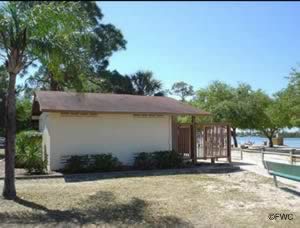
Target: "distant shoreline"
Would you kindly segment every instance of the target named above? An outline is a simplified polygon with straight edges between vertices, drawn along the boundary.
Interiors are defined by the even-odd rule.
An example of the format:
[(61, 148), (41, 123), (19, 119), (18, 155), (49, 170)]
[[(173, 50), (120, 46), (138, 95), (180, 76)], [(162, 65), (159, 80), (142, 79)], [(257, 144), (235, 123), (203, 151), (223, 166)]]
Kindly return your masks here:
[[(249, 142), (249, 141), (252, 142), (257, 145), (263, 145), (265, 141), (268, 142), (268, 140), (266, 137), (262, 136), (254, 136), (251, 135), (247, 136), (237, 136), (238, 145), (239, 144), (243, 144)], [(300, 137), (283, 137), (283, 141), (284, 145), (291, 147), (293, 147), (300, 148)]]
[[(257, 137), (266, 138), (266, 136), (262, 135), (237, 135), (237, 137)], [(280, 137), (287, 138), (300, 138), (300, 134), (298, 135), (280, 135)]]

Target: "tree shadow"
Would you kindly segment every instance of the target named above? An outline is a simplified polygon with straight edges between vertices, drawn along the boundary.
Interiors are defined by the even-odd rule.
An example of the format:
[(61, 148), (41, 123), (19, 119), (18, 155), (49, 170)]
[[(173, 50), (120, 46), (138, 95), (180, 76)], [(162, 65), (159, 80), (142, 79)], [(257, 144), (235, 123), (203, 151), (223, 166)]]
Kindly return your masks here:
[(161, 227), (167, 227), (182, 226), (193, 227), (192, 224), (182, 219), (175, 216), (164, 216), (154, 217), (149, 213), (148, 202), (138, 198), (133, 198), (127, 203), (118, 202), (115, 196), (110, 192), (106, 192), (100, 191), (81, 202), (80, 207), (72, 208), (64, 210), (60, 210), (50, 209), (44, 206), (34, 202), (19, 198), (14, 201), (16, 203), (33, 210), (25, 210), (17, 212), (12, 212), (0, 213), (0, 220), (2, 224), (12, 224), (21, 225), (28, 224), (35, 225), (35, 224), (68, 226), (69, 225), (81, 225), (90, 224), (103, 225), (124, 226), (137, 225)]

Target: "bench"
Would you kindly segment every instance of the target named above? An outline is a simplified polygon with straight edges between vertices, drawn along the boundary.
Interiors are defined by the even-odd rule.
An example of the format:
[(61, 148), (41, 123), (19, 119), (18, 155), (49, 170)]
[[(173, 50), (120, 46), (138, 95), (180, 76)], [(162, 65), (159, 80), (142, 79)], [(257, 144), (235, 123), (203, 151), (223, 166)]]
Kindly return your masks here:
[(264, 161), (264, 165), (266, 169), (267, 169), (269, 174), (273, 176), (274, 180), (275, 186), (278, 187), (276, 176), (282, 177), (288, 179), (300, 182), (300, 166), (293, 165), (287, 164), (279, 163), (268, 161)]

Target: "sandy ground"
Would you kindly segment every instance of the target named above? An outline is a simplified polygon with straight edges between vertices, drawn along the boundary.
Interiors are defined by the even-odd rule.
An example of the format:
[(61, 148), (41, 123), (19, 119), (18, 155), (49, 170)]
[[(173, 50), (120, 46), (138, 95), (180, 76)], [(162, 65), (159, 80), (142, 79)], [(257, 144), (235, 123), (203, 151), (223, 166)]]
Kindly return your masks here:
[[(232, 156), (233, 164), (238, 166), (242, 169), (248, 171), (250, 171), (263, 176), (267, 177), (272, 178), (264, 167), (263, 164), (261, 154), (257, 153), (243, 153), (243, 158), (241, 161), (241, 156), (239, 151), (232, 150)], [(264, 159), (267, 160), (282, 163), (289, 163), (289, 158), (287, 157), (270, 155), (266, 155)], [(278, 180), (283, 183), (293, 186), (294, 189), (300, 192), (300, 183), (295, 181), (291, 180), (285, 178), (277, 177)], [(299, 161), (298, 161), (293, 165), (300, 165)]]
[[(225, 174), (193, 174), (150, 176), (87, 181), (83, 179), (75, 182), (67, 182), (63, 179), (23, 180), (17, 181), (18, 201), (8, 201), (0, 198), (0, 226), (14, 225), (41, 226), (91, 226), (100, 225), (124, 227), (130, 226), (139, 227), (258, 227), (300, 227), (300, 198), (297, 192), (289, 191), (292, 187), (281, 184), (281, 188), (274, 187), (272, 179), (246, 171)], [(269, 220), (270, 213), (292, 213), (293, 220)], [(1, 189), (4, 182), (0, 182)]]

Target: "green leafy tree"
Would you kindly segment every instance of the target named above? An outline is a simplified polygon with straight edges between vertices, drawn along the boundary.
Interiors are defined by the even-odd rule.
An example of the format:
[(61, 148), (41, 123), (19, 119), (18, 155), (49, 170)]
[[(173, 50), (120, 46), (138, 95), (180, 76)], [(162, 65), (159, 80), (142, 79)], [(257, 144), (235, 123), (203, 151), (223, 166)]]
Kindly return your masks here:
[[(62, 45), (61, 48), (54, 47), (55, 49), (47, 43), (42, 43), (45, 47), (44, 55), (41, 60), (42, 64), (37, 72), (29, 77), (26, 84), (26, 91), (28, 92), (32, 89), (38, 88), (48, 90), (64, 90), (89, 91), (90, 87), (94, 88), (102, 82), (102, 75), (107, 73), (106, 68), (109, 63), (109, 57), (116, 51), (125, 49), (126, 42), (123, 37), (122, 33), (114, 25), (102, 23), (103, 15), (96, 2), (82, 1), (78, 3), (82, 11), (73, 13), (78, 13), (79, 18), (83, 11), (88, 15), (90, 23), (89, 33), (83, 33), (79, 31), (76, 33), (70, 33), (66, 36), (60, 37), (57, 38)], [(30, 7), (41, 4), (49, 4), (49, 2), (32, 2)]]
[(16, 126), (17, 132), (31, 130), (32, 128), (31, 114), (32, 110), (32, 103), (31, 99), (21, 97), (17, 99), (16, 106)]
[(89, 91), (96, 92), (110, 93), (125, 94), (139, 95), (156, 96), (164, 96), (166, 92), (161, 90), (162, 86), (161, 82), (153, 78), (152, 72), (142, 72), (140, 71), (130, 76), (120, 74), (117, 70), (111, 71), (106, 70), (101, 72), (101, 76), (97, 78), (92, 79), (93, 81), (89, 87)]
[(130, 76), (134, 90), (134, 94), (139, 95), (153, 96), (158, 95), (163, 95), (164, 93), (162, 90), (162, 83), (158, 80), (154, 79), (153, 74), (151, 71), (139, 71), (134, 74)]
[(207, 111), (211, 112), (212, 115), (206, 118), (204, 121), (213, 122), (223, 122), (231, 124), (231, 134), (233, 138), (235, 147), (239, 146), (238, 145), (236, 137), (236, 128), (245, 129), (250, 129), (254, 127), (256, 123), (256, 115), (252, 115), (255, 113), (252, 109), (255, 104), (252, 100), (253, 92), (250, 86), (246, 84), (240, 84), (236, 89), (222, 82), (215, 81), (206, 88), (198, 90), (195, 97), (190, 104), (203, 109)]
[(181, 82), (177, 82), (173, 84), (171, 90), (171, 94), (172, 94), (176, 95), (180, 97), (181, 101), (185, 101), (187, 96), (192, 96), (194, 95), (194, 91), (192, 86), (182, 81)]
[(282, 129), (287, 127), (291, 127), (291, 119), (286, 105), (280, 96), (276, 95), (272, 98), (267, 95), (261, 91), (258, 91), (253, 98), (253, 101), (256, 105), (254, 109), (256, 116), (255, 125), (255, 129), (259, 130), (260, 132), (268, 138), (270, 147), (274, 147), (273, 146), (272, 138), (274, 138), (276, 134)]
[(121, 75), (118, 71), (114, 70), (115, 71), (102, 71), (101, 76), (100, 75), (101, 80), (95, 79), (89, 87), (89, 91), (96, 92), (108, 93), (125, 94), (134, 94), (135, 91), (133, 87), (132, 82), (130, 77), (126, 75)]
[(287, 87), (276, 94), (280, 99), (281, 103), (281, 105), (285, 107), (286, 111), (287, 109), (289, 114), (291, 121), (292, 126), (296, 127), (300, 127), (300, 71), (299, 73), (297, 69), (292, 69), (292, 71), (289, 77), (289, 83)]
[(32, 7), (24, 7), (23, 2), (6, 2), (1, 5), (0, 12), (0, 49), (1, 57), (4, 59), (6, 70), (8, 74), (8, 85), (5, 116), (6, 130), (5, 167), (5, 175), (3, 196), (8, 199), (14, 199), (16, 194), (14, 168), (15, 158), (16, 119), (16, 82), (17, 76), (23, 72), (38, 59), (43, 64), (45, 60), (45, 50), (50, 53), (49, 50), (53, 50), (53, 53), (61, 53), (54, 51), (61, 49), (65, 43), (64, 39), (70, 37), (70, 34), (76, 34), (79, 30), (83, 33), (88, 33), (90, 26), (90, 22), (88, 17), (77, 2), (66, 2), (43, 4), (38, 4)]

